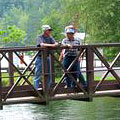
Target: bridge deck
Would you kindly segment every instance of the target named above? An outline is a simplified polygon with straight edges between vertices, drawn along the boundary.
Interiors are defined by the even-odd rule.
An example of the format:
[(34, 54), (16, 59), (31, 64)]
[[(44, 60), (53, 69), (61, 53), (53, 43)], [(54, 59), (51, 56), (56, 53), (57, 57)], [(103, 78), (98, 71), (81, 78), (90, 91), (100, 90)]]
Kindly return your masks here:
[[(12, 98), (8, 98), (7, 101), (3, 102), (4, 105), (13, 104), (25, 103), (29, 103), (44, 104), (45, 103), (45, 99), (39, 99), (39, 97), (29, 96), (30, 97), (26, 97)], [(73, 99), (72, 100), (74, 99), (87, 101), (89, 96), (87, 95), (82, 94), (84, 93), (68, 93), (66, 94), (57, 94), (54, 96), (49, 98), (50, 101), (57, 100)], [(104, 91), (98, 91), (91, 96), (94, 97), (107, 97), (105, 96), (109, 97), (113, 97), (120, 96), (120, 90), (108, 90)]]

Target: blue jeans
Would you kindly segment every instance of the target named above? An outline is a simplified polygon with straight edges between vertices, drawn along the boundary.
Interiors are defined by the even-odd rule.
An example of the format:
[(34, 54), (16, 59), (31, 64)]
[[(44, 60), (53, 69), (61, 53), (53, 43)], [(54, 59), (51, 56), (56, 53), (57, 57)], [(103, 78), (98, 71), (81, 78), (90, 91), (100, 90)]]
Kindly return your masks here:
[[(40, 82), (41, 84), (42, 72), (42, 60), (40, 56), (39, 55), (36, 59), (35, 64), (35, 68), (36, 66), (35, 71), (34, 83), (34, 87), (37, 89), (38, 89)], [(48, 88), (49, 88), (52, 82), (50, 75), (50, 59), (51, 58), (47, 57), (48, 68), (48, 72), (47, 83)]]
[[(63, 60), (63, 66), (67, 69), (72, 62), (75, 58), (76, 57), (65, 56)], [(71, 88), (75, 86), (75, 84), (67, 74), (65, 76), (65, 81), (67, 85), (67, 87), (71, 87)], [(72, 74), (72, 75), (75, 79), (77, 82), (77, 78), (78, 72), (77, 74), (78, 70), (77, 72), (78, 68), (77, 70), (77, 64), (75, 63), (72, 67), (70, 71), (71, 72), (75, 72), (73, 73)]]

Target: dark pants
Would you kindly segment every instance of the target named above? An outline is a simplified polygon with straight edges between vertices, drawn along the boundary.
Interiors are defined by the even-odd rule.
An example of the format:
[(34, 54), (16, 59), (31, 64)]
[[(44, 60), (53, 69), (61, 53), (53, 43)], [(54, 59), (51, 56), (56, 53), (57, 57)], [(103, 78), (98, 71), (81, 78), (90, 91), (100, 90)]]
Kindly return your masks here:
[(79, 64), (77, 66), (78, 72), (78, 76), (77, 76), (79, 80), (80, 83), (81, 81), (82, 85), (86, 86), (87, 85), (83, 75), (82, 74), (80, 70), (80, 62), (76, 63)]
[[(63, 66), (67, 69), (71, 63), (72, 63), (75, 58), (76, 57), (71, 56), (73, 57), (69, 56), (65, 56), (63, 60)], [(70, 71), (70, 72), (74, 72), (72, 73), (71, 73), (75, 80), (77, 81), (78, 72), (77, 63), (77, 61), (72, 67)], [(71, 80), (71, 79), (66, 73), (65, 77), (65, 81), (67, 85), (67, 87), (71, 87), (71, 88), (75, 86), (75, 82), (74, 84), (73, 80)]]

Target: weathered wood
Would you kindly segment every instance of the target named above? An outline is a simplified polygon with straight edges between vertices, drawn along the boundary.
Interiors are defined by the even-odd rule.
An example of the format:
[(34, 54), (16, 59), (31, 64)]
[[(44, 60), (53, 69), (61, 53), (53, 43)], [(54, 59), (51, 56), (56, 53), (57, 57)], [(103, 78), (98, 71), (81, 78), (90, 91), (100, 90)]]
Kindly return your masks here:
[[(114, 64), (115, 61), (116, 63), (116, 58), (114, 59), (112, 65), (110, 66), (103, 56), (102, 56), (96, 48), (93, 48), (93, 50), (98, 57), (104, 64), (105, 66), (108, 70), (107, 74), (106, 72), (105, 74), (100, 82), (99, 82), (94, 91), (95, 92), (100, 85), (104, 80), (109, 72), (111, 72), (111, 74), (116, 78), (116, 82), (117, 80), (119, 87), (120, 85), (120, 78), (117, 74), (112, 68), (112, 67)], [(117, 60), (119, 56), (118, 54), (117, 58)]]
[[(48, 90), (47, 83), (48, 71), (46, 59), (47, 55), (47, 51), (52, 51), (57, 49), (55, 48), (47, 48), (47, 49), (32, 47), (26, 47), (6, 48), (0, 48), (0, 52), (2, 55), (1, 59), (2, 58), (6, 58), (6, 59), (13, 68), (13, 69), (17, 71), (20, 75), (15, 84), (11, 87), (6, 87), (0, 86), (0, 105), (2, 106), (1, 102), (2, 103), (3, 103), (2, 98), (5, 98), (4, 104), (11, 103), (21, 103), (25, 102), (42, 103), (47, 103), (52, 100), (71, 99), (78, 100), (82, 100), (89, 101), (93, 99), (93, 97), (108, 96), (120, 96), (120, 94), (119, 87), (120, 89), (119, 83), (120, 79), (119, 76), (115, 70), (120, 70), (120, 68), (113, 68), (114, 63), (117, 61), (120, 55), (119, 50), (118, 53), (119, 53), (115, 59), (113, 61), (111, 65), (107, 62), (103, 56), (97, 49), (97, 48), (102, 47), (120, 47), (120, 46), (119, 42), (118, 44), (109, 44), (89, 45), (75, 46), (72, 48), (80, 48), (81, 50), (79, 54), (71, 64), (67, 70), (66, 70), (54, 55), (54, 53), (50, 53), (52, 57), (61, 67), (64, 71), (64, 73), (59, 83), (54, 83), (54, 74), (55, 76), (54, 69), (54, 61), (51, 61), (50, 65), (51, 67), (50, 71), (50, 75), (52, 76), (53, 83), (52, 87)], [(28, 80), (30, 76), (34, 74), (34, 61), (37, 56), (36, 54), (29, 65), (24, 61), (21, 61), (27, 66), (21, 72), (6, 55), (11, 53), (12, 56), (13, 52), (30, 51), (34, 51), (39, 52), (37, 51), (41, 50), (43, 54), (42, 61), (43, 70), (42, 75), (42, 83), (38, 90), (35, 89), (29, 80)], [(86, 64), (86, 76), (88, 85), (85, 87), (80, 84), (72, 77), (72, 73), (70, 70), (72, 66), (78, 58), (82, 56), (83, 50), (85, 50)], [(113, 75), (115, 80), (113, 81), (109, 81), (103, 80), (100, 84), (99, 89), (96, 90), (94, 94), (93, 90), (97, 89), (96, 88), (99, 82), (94, 81), (94, 73), (95, 71), (93, 65), (93, 60), (94, 62), (93, 56), (94, 52), (97, 55), (100, 60), (105, 66), (107, 71), (105, 75), (104, 76), (104, 80), (109, 72)], [(69, 88), (65, 88), (65, 83), (63, 83), (63, 79), (65, 74), (68, 74), (76, 84), (75, 88), (73, 89)], [(23, 86), (18, 86), (18, 84), (22, 78), (24, 79)], [(68, 47), (65, 47), (61, 46), (60, 49), (65, 49)], [(11, 75), (10, 74), (8, 78), (12, 78), (12, 73)], [(25, 81), (29, 85), (24, 85)], [(51, 94), (51, 90), (53, 93), (55, 94)], [(100, 71), (102, 70), (98, 70), (96, 71)], [(29, 74), (26, 73), (30, 72), (29, 73)]]
[[(39, 97), (42, 97), (41, 93), (40, 95), (39, 93), (33, 86), (32, 84), (31, 86), (31, 84), (24, 75), (27, 70), (32, 63), (35, 58), (34, 58), (28, 66), (23, 72), (23, 73), (20, 72), (14, 64), (10, 61), (9, 60), (4, 53), (2, 54), (10, 63), (17, 71), (20, 75), (20, 78), (23, 77), (25, 81), (29, 84), (32, 89), (33, 89), (36, 95), (37, 93)], [(5, 101), (15, 88), (21, 79), (18, 79), (16, 82), (11, 88), (8, 92), (8, 93), (4, 99), (4, 101)]]
[[(25, 66), (28, 66), (26, 62), (25, 62), (23, 58), (21, 58), (21, 57), (15, 50), (14, 52), (17, 56), (22, 62), (22, 64), (23, 62)], [(31, 71), (31, 68), (28, 69)], [(34, 74), (33, 70), (32, 73)]]
[(48, 52), (47, 54), (48, 51), (47, 50), (43, 50), (42, 52), (41, 50), (42, 58), (42, 80), (43, 90), (45, 101), (48, 105), (49, 101), (49, 90), (47, 81), (49, 73), (48, 72), (48, 68), (49, 70), (48, 66), (49, 64), (48, 63), (48, 59), (50, 58), (46, 58), (49, 56), (47, 56)]
[[(8, 60), (9, 66), (9, 71), (8, 69), (9, 73), (10, 79), (9, 77), (10, 82), (10, 86), (12, 86), (14, 83), (14, 69), (12, 65), (11, 65), (9, 61)], [(12, 64), (13, 62), (13, 52), (9, 52), (8, 54), (8, 58), (11, 62)]]
[[(34, 66), (31, 70), (31, 72), (27, 75), (26, 79), (30, 79), (29, 78), (35, 69), (35, 68)], [(24, 85), (26, 82), (27, 81), (23, 81), (21, 85)]]
[[(95, 89), (94, 92), (96, 91), (105, 79), (108, 74), (108, 73), (111, 71), (107, 70), (102, 77), (98, 84), (97, 84)], [(111, 64), (109, 68), (113, 70), (112, 68), (117, 60), (118, 60), (120, 56), (120, 51), (119, 53), (115, 58)], [(118, 80), (117, 80), (119, 84), (120, 84)]]
[(45, 104), (45, 100), (43, 99), (39, 99), (39, 97), (35, 97), (31, 96), (29, 97), (24, 97), (14, 98), (10, 98), (6, 101), (3, 102), (4, 105), (15, 104), (28, 103), (32, 103), (41, 104)]
[(73, 80), (78, 87), (78, 89), (82, 90), (84, 93), (85, 94), (86, 94), (86, 90), (84, 89), (83, 88), (81, 84), (82, 83), (77, 83), (77, 82), (71, 74), (69, 74), (72, 67), (78, 59), (78, 58), (82, 56), (82, 53), (84, 53), (83, 49), (82, 51), (81, 49), (78, 55), (73, 61), (70, 65), (67, 70), (64, 68), (60, 61), (58, 61), (56, 57), (52, 54), (51, 54), (53, 57), (64, 71), (64, 73), (61, 78), (59, 83), (53, 88), (52, 94), (54, 94), (56, 91), (60, 83), (61, 84), (62, 83), (66, 73), (70, 78), (72, 78), (72, 82)]
[[(0, 48), (0, 52), (8, 52), (13, 51), (11, 52), (18, 51), (37, 51), (42, 50), (42, 48), (34, 46), (28, 46), (24, 47), (12, 47)], [(120, 43), (104, 43), (106, 44), (99, 43), (101, 44), (96, 44), (86, 45), (74, 46), (74, 48), (79, 48), (79, 47), (83, 48), (92, 47), (120, 47)], [(68, 47), (65, 47), (61, 46), (60, 49), (66, 48)], [(56, 48), (55, 48), (51, 48), (49, 49), (56, 50)]]
[(93, 62), (94, 56), (92, 51), (90, 47), (88, 47), (86, 51), (86, 69), (87, 83), (87, 88), (89, 89), (87, 89), (89, 96), (90, 101), (92, 101), (93, 97), (92, 99), (93, 88), (92, 86), (93, 86), (94, 74), (93, 70), (94, 72)]
[[(39, 104), (43, 104), (47, 101), (43, 98), (44, 99), (39, 99), (39, 97), (29, 96), (30, 97), (26, 97), (12, 98), (8, 98), (7, 101), (4, 101), (3, 104), (11, 104), (26, 103), (34, 103)], [(74, 94), (75, 93), (56, 94), (56, 95), (49, 98), (50, 101), (57, 100), (72, 99), (84, 101), (82, 100), (87, 101), (89, 100), (89, 95), (85, 95), (81, 92), (82, 93), (78, 93)], [(110, 90), (106, 91), (98, 91), (94, 94), (91, 96), (96, 97), (106, 97), (104, 96), (111, 97), (120, 96), (120, 90)]]
[[(12, 92), (8, 98), (8, 99), (11, 98), (24, 97), (28, 97), (32, 96), (37, 97), (37, 95), (35, 95), (33, 90), (31, 89), (29, 85), (25, 85), (27, 86), (17, 86), (15, 90)], [(82, 91), (76, 88), (71, 88), (73, 89), (69, 88), (63, 88), (65, 87), (61, 84), (59, 88), (56, 93), (57, 94), (68, 94), (73, 93), (77, 94), (78, 93), (82, 93)], [(110, 85), (108, 81), (108, 84), (107, 82), (104, 84), (102, 84), (99, 90), (100, 91), (107, 91), (116, 90), (114, 91), (119, 90), (119, 88), (118, 84), (113, 82), (112, 84), (112, 81)], [(6, 86), (4, 89), (3, 87), (2, 94), (3, 98), (5, 97), (10, 87), (9, 86), (6, 90)], [(39, 88), (38, 91), (40, 94), (43, 94), (43, 92), (42, 88)], [(93, 87), (94, 89), (95, 87), (98, 82), (94, 84)], [(39, 98), (42, 99), (44, 98)]]
[(50, 53), (50, 76), (52, 80), (53, 85), (55, 82), (54, 67), (54, 62), (55, 62), (53, 57)]

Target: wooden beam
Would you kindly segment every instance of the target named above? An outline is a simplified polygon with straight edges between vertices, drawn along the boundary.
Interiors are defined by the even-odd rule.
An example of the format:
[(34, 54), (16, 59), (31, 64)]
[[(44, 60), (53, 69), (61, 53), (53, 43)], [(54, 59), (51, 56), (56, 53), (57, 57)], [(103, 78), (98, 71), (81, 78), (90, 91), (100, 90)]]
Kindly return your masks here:
[(93, 64), (94, 56), (92, 51), (90, 47), (88, 47), (86, 51), (86, 70), (87, 84), (87, 88), (89, 89), (87, 89), (89, 96), (89, 97), (91, 100), (92, 101), (93, 88), (92, 85), (93, 87), (94, 73), (94, 69)]

